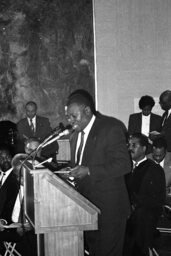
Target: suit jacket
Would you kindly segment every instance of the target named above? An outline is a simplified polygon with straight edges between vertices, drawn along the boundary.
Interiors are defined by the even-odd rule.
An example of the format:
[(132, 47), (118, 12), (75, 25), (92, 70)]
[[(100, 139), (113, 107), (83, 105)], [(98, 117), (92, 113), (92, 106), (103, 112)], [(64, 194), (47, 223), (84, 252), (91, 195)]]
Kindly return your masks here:
[[(160, 130), (162, 135), (164, 136), (167, 142), (167, 151), (170, 152), (171, 152), (171, 113), (165, 122), (163, 128), (161, 125), (161, 130)], [(162, 124), (164, 116), (164, 113), (162, 117), (161, 124)]]
[[(165, 157), (164, 160), (164, 165), (163, 167), (165, 175), (166, 183), (166, 187), (167, 187), (171, 186), (171, 152), (167, 152)], [(147, 155), (148, 158), (154, 160), (153, 157), (152, 153), (151, 153)]]
[[(29, 125), (27, 118), (21, 119), (17, 124), (17, 128), (19, 136), (18, 147), (17, 151), (16, 153), (20, 152), (24, 152), (24, 140), (25, 142), (26, 138), (35, 137), (41, 142), (51, 133), (52, 129), (51, 130), (49, 119), (45, 117), (37, 116), (36, 117), (36, 129), (35, 133), (33, 133)], [(58, 143), (56, 142), (54, 142), (50, 145), (49, 145), (43, 149), (42, 154), (43, 156), (47, 157), (55, 153), (58, 149)]]
[[(139, 247), (141, 252), (148, 252), (149, 247), (153, 246), (154, 231), (157, 225), (157, 223), (162, 211), (162, 207), (165, 202), (165, 177), (163, 169), (161, 166), (155, 163), (151, 159), (147, 159), (138, 165), (130, 175), (129, 178), (128, 187), (130, 192), (132, 205), (134, 206), (134, 210), (129, 221), (129, 232), (133, 235), (135, 243)], [(138, 250), (136, 255), (141, 255)]]
[[(90, 174), (81, 180), (78, 181), (78, 190), (98, 207), (100, 207), (102, 220), (106, 213), (108, 214), (108, 221), (119, 218), (121, 219), (129, 215), (130, 207), (127, 190), (125, 184), (124, 175), (130, 171), (131, 165), (126, 143), (125, 133), (126, 135), (126, 129), (122, 122), (114, 118), (105, 116), (98, 113), (88, 136), (83, 154), (82, 165), (89, 167)], [(76, 131), (71, 138), (71, 165), (74, 166), (75, 162), (75, 152), (78, 134)]]
[(41, 141), (43, 141), (44, 138), (51, 133), (51, 129), (49, 121), (49, 119), (44, 117), (38, 116), (36, 116), (36, 129), (35, 133), (32, 132), (28, 122), (27, 118), (21, 119), (17, 124), (17, 129), (19, 134), (19, 138), (22, 140), (26, 140), (26, 136), (28, 138), (32, 137), (36, 137)]
[(12, 221), (11, 219), (14, 206), (19, 190), (19, 184), (17, 180), (16, 179), (15, 175), (11, 172), (0, 189), (0, 218), (3, 219), (7, 220), (8, 223), (11, 223)]
[[(142, 118), (142, 114), (141, 112), (139, 113), (135, 113), (130, 115), (128, 123), (128, 133), (130, 134), (137, 133), (141, 133)], [(150, 122), (150, 132), (153, 131), (160, 131), (161, 127), (161, 116), (151, 113)]]

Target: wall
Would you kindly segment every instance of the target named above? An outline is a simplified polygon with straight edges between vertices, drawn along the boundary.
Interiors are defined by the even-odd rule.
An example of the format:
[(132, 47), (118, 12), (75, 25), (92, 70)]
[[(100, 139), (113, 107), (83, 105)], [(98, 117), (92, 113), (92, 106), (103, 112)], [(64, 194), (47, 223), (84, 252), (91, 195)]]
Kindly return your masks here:
[(19, 0), (15, 1), (0, 1), (0, 120), (8, 120), (16, 122), (25, 116), (25, 106), (26, 102), (32, 100), (36, 102), (38, 106), (38, 114), (48, 117), (53, 128), (57, 126), (60, 122), (66, 122), (64, 108), (68, 95), (76, 89), (84, 88), (94, 95), (94, 59), (93, 26), (92, 0), (72, 0), (68, 1), (52, 0), (30, 0), (28, 1)]
[(96, 61), (96, 74), (97, 106), (99, 110), (106, 114), (118, 117), (127, 125), (129, 114), (134, 112), (134, 99), (146, 94), (156, 97), (163, 91), (167, 89), (171, 89), (171, 17), (171, 1), (169, 0), (116, 0), (94, 0), (94, 14)]

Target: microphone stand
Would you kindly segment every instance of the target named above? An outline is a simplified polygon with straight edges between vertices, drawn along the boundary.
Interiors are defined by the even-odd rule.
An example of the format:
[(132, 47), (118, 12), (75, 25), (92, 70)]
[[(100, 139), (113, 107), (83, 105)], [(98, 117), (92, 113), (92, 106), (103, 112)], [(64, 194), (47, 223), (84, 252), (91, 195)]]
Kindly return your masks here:
[(35, 153), (32, 160), (32, 164), (34, 171), (35, 169), (35, 164), (34, 166), (35, 158), (37, 154), (40, 149), (45, 147), (55, 141), (62, 137), (62, 136), (67, 135), (71, 132), (69, 131), (71, 130), (67, 129), (63, 131), (58, 134), (58, 135), (53, 138), (51, 138), (55, 135), (52, 135), (45, 139), (34, 151)]

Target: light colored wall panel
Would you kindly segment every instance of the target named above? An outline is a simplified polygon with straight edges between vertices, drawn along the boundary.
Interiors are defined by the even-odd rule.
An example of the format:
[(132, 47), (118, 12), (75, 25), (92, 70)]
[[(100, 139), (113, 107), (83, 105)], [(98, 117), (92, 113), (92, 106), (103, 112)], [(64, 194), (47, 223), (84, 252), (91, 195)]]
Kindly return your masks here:
[(104, 113), (120, 118), (127, 125), (129, 114), (134, 111), (134, 98), (138, 98), (143, 95), (148, 94), (155, 97), (159, 96), (161, 92), (167, 89), (171, 89), (171, 0), (165, 0), (108, 0), (104, 1), (94, 0), (95, 38), (96, 59), (97, 95), (98, 109)]

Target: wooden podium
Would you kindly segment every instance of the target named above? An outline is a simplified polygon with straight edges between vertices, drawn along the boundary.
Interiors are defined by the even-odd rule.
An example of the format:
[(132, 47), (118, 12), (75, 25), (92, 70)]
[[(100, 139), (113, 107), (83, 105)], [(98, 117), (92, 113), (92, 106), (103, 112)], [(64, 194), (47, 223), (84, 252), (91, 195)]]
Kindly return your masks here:
[(95, 230), (98, 228), (97, 224), (99, 209), (75, 190), (74, 188), (59, 177), (46, 168), (42, 169), (32, 170), (32, 163), (26, 162), (23, 167), (24, 171), (25, 187), (24, 191), (25, 203), (24, 201), (25, 215), (34, 228), (38, 238), (38, 256), (84, 256), (83, 231), (86, 230)]

